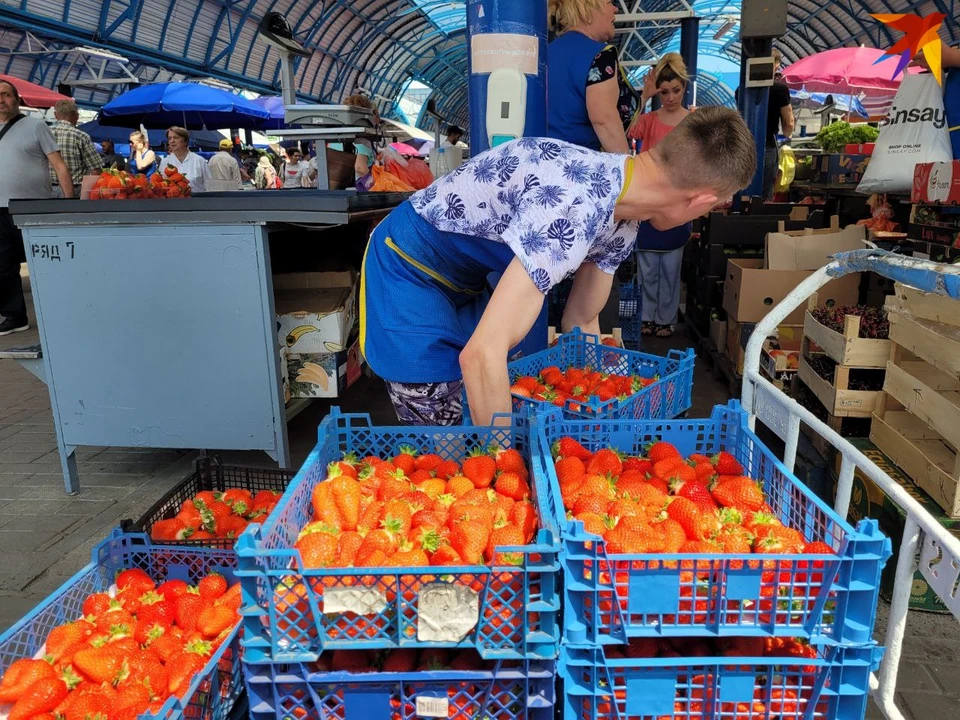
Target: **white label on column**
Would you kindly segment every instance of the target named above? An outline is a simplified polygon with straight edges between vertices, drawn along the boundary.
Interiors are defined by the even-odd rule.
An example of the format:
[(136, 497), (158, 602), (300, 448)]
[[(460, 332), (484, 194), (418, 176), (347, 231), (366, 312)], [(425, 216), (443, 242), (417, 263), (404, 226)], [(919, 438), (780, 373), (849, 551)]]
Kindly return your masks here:
[(438, 698), (422, 696), (416, 696), (416, 713), (418, 717), (433, 718), (447, 718), (449, 710), (449, 703), (447, 698)]
[(421, 589), (418, 601), (418, 640), (422, 642), (460, 642), (476, 627), (479, 617), (479, 593), (466, 586), (457, 584), (439, 583), (429, 583)]

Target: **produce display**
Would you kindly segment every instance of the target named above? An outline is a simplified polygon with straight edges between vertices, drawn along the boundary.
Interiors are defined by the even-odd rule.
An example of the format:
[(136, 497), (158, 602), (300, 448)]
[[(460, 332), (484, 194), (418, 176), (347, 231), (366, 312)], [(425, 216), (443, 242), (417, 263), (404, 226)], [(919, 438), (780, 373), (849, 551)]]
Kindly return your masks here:
[(833, 306), (819, 305), (810, 313), (818, 322), (828, 328), (842, 334), (844, 330), (844, 322), (847, 315), (860, 316), (859, 338), (887, 339), (889, 335), (889, 322), (884, 308), (859, 305), (855, 306)]
[(113, 170), (104, 170), (91, 190), (89, 200), (100, 200), (143, 199), (191, 197), (191, 188), (188, 179), (174, 168), (166, 165), (162, 171), (157, 171), (148, 179), (146, 175), (132, 175), (125, 171)]
[(768, 351), (768, 355), (773, 358), (785, 356), (788, 369), (796, 369), (799, 367), (800, 353), (799, 351), (786, 351), (779, 349), (772, 349)]
[(821, 129), (816, 137), (816, 141), (826, 153), (841, 153), (847, 144), (866, 144), (876, 142), (879, 135), (878, 129), (865, 124), (851, 125), (844, 121), (837, 121)]
[(239, 622), (240, 584), (230, 586), (222, 575), (210, 573), (193, 586), (175, 579), (158, 584), (142, 569), (127, 569), (116, 575), (115, 592), (90, 594), (82, 604), (83, 618), (51, 629), (41, 653), (37, 657), (14, 660), (0, 680), (0, 710), (8, 709), (8, 720), (60, 719), (65, 720), (134, 720), (143, 712), (158, 712), (168, 697), (182, 695)]
[(150, 529), (151, 539), (166, 542), (187, 540), (236, 539), (251, 522), (262, 522), (273, 509), (281, 497), (280, 491), (262, 490), (255, 495), (246, 489), (229, 489), (223, 492), (202, 491), (183, 503), (180, 510), (175, 517), (156, 521)]
[(767, 503), (763, 490), (757, 481), (745, 476), (741, 464), (730, 453), (722, 452), (710, 457), (694, 454), (685, 458), (668, 442), (656, 442), (649, 446), (644, 457), (622, 457), (612, 449), (601, 449), (593, 454), (572, 438), (563, 438), (554, 446), (555, 467), (563, 503), (569, 519), (580, 520), (587, 532), (604, 537), (607, 554), (683, 553), (736, 554), (834, 554), (834, 550), (822, 542), (806, 542), (800, 531), (783, 525)]
[(476, 448), (461, 464), (433, 454), (418, 454), (409, 446), (392, 458), (367, 457), (361, 460), (349, 455), (328, 467), (326, 479), (315, 487), (312, 494), (313, 520), (303, 528), (295, 544), (306, 568), (338, 567), (455, 566), (484, 564), (517, 565), (523, 561), (521, 555), (495, 552), (498, 546), (521, 546), (531, 541), (537, 528), (536, 512), (532, 503), (528, 469), (522, 455), (516, 449)]
[(314, 663), (309, 666), (312, 671), (321, 673), (336, 672), (369, 673), (377, 672), (390, 673), (401, 673), (447, 671), (458, 671), (467, 672), (492, 670), (496, 665), (496, 661), (485, 660), (473, 649), (459, 650), (450, 650), (443, 648), (427, 648), (423, 649), (403, 649), (384, 651), (350, 650), (337, 650), (324, 654)]
[[(636, 375), (606, 374), (594, 369), (570, 367), (565, 372), (555, 365), (544, 368), (537, 377), (527, 375), (517, 378), (510, 389), (511, 395), (547, 402), (562, 407), (569, 400), (580, 402), (588, 402), (594, 396), (603, 403), (614, 399), (624, 400), (657, 382), (660, 377), (644, 378)], [(574, 411), (580, 411), (580, 405), (573, 405), (570, 409)]]

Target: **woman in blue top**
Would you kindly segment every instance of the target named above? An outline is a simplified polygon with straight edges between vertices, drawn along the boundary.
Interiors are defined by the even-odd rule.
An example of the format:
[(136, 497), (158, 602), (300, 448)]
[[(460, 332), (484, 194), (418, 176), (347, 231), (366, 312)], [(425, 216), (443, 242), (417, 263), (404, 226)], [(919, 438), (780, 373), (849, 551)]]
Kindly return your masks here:
[[(671, 142), (638, 157), (601, 153), (554, 140), (526, 137), (480, 154), (399, 206), (373, 231), (361, 272), (360, 311), (360, 346), (373, 371), (385, 379), (401, 421), (412, 424), (455, 424), (461, 420), (461, 392), (465, 386), (473, 420), (487, 425), (494, 414), (511, 412), (507, 355), (529, 332), (541, 310), (545, 294), (568, 275), (575, 277), (562, 325), (597, 333), (599, 313), (609, 296), (615, 270), (632, 249), (639, 219), (661, 229), (672, 228), (700, 215), (750, 181), (757, 163), (752, 136), (736, 111), (709, 106), (690, 116), (673, 131)], [(486, 279), (492, 271), (503, 275), (492, 295), (487, 292)]]

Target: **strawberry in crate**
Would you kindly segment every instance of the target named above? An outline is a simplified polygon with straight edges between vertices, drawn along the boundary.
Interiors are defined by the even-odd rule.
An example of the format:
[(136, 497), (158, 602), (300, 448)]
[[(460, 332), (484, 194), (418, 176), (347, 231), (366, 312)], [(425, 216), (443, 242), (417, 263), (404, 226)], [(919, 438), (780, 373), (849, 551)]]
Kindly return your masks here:
[[(51, 628), (41, 652), (35, 657), (14, 660), (0, 679), (0, 710), (7, 710), (7, 720), (25, 720), (56, 717), (65, 720), (133, 720), (145, 713), (157, 713), (170, 696), (182, 697), (194, 679), (239, 624), (240, 584), (229, 587), (224, 576), (214, 573), (204, 576), (195, 587), (175, 579), (158, 584), (144, 571), (136, 568), (121, 571), (116, 578), (114, 591), (88, 595), (82, 605), (82, 618)], [(232, 658), (224, 654), (223, 663), (232, 664)]]
[[(602, 403), (615, 399), (624, 400), (657, 382), (658, 377), (646, 378), (636, 375), (628, 375), (613, 373), (603, 373), (597, 370), (571, 367), (564, 371), (554, 365), (543, 369), (538, 376), (523, 376), (516, 379), (510, 389), (514, 396), (547, 402), (563, 408), (567, 401), (588, 402), (595, 397)], [(579, 410), (579, 406), (574, 405), (572, 409)]]
[(313, 521), (304, 526), (295, 544), (307, 568), (458, 566), (485, 564), (510, 566), (522, 563), (521, 555), (497, 551), (496, 547), (525, 545), (533, 539), (537, 526), (526, 464), (518, 450), (478, 447), (460, 463), (406, 447), (393, 458), (366, 457), (362, 461), (349, 455), (327, 467), (327, 477), (312, 490)]
[(220, 539), (236, 539), (251, 522), (263, 522), (279, 501), (282, 493), (270, 490), (261, 490), (255, 495), (248, 490), (235, 488), (222, 491), (202, 491), (184, 502), (175, 517), (156, 521), (150, 529), (151, 539), (159, 542), (194, 541)]

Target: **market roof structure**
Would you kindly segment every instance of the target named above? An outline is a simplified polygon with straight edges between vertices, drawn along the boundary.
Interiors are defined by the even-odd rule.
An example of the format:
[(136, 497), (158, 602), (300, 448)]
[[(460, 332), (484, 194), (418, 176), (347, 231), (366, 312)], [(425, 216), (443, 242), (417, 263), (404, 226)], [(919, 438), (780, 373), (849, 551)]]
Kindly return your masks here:
[[(314, 53), (298, 61), (296, 75), (302, 97), (333, 102), (362, 88), (377, 99), (389, 114), (412, 78), (433, 89), (439, 113), (452, 122), (467, 123), (465, 0), (0, 0), (0, 71), (56, 89), (59, 83), (75, 83), (74, 96), (84, 105), (99, 106), (127, 88), (132, 77), (147, 82), (203, 78), (260, 93), (276, 94), (279, 87), (279, 56), (256, 32), (264, 13), (272, 10), (285, 14), (298, 38)], [(732, 91), (724, 80), (738, 61), (740, 0), (617, 0), (621, 6), (617, 40), (625, 60), (641, 72), (644, 63), (678, 45), (680, 17), (700, 16), (701, 67), (706, 71), (698, 90), (698, 104), (732, 101)], [(958, 30), (951, 0), (848, 0), (826, 3), (815, 0), (790, 0), (788, 34), (778, 42), (788, 62), (823, 49), (858, 44), (886, 46), (893, 42), (889, 29), (872, 20), (870, 12), (945, 12), (949, 19), (942, 33), (945, 40), (958, 41)]]

